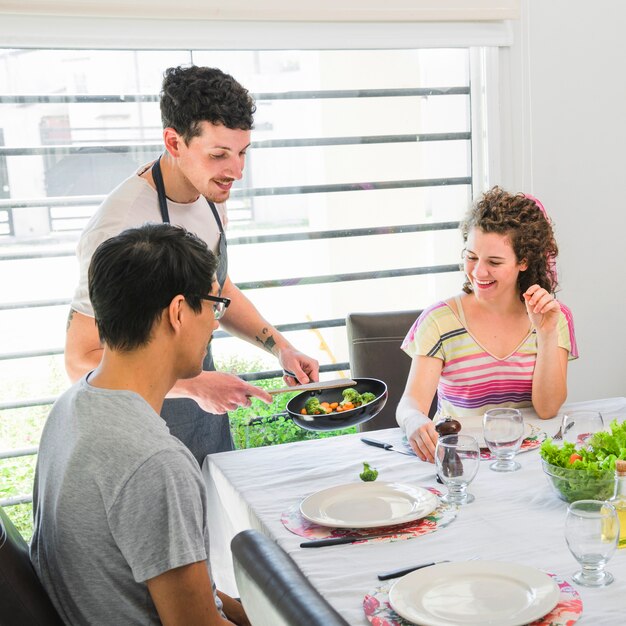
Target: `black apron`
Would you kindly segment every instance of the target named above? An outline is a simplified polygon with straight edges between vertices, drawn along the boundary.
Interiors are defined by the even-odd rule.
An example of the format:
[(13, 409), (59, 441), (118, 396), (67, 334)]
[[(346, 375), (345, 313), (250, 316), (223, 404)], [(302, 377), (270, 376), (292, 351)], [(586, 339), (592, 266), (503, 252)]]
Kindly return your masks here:
[[(185, 398), (174, 399), (165, 399), (161, 413), (169, 428), (171, 434), (187, 446), (201, 465), (206, 455), (211, 453), (232, 450), (233, 446), (228, 414), (217, 415), (204, 412), (194, 400)], [(227, 245), (226, 238), (220, 217), (215, 205), (207, 200), (209, 206), (219, 229), (219, 261), (216, 276), (221, 291), (227, 276)], [(154, 164), (151, 169), (158, 195), (160, 212), (164, 224), (170, 221), (159, 158)], [(211, 347), (210, 343), (202, 366), (204, 371), (215, 371)]]

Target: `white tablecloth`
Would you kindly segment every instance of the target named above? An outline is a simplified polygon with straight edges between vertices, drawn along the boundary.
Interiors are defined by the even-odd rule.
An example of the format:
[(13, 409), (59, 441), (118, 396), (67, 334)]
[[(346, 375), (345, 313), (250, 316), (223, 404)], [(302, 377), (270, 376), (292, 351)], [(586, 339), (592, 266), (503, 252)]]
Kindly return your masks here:
[[(458, 516), (449, 526), (433, 533), (403, 541), (303, 549), (298, 546), (304, 539), (286, 530), (280, 520), (281, 514), (306, 496), (321, 489), (358, 480), (363, 461), (369, 461), (380, 470), (379, 479), (442, 488), (435, 480), (434, 466), (411, 457), (365, 445), (358, 434), (269, 447), (214, 454), (207, 457), (203, 467), (209, 497), (211, 524), (211, 563), (218, 588), (236, 596), (229, 542), (236, 533), (247, 528), (256, 528), (275, 540), (289, 553), (312, 583), (345, 618), (351, 625), (368, 625), (362, 607), (363, 596), (381, 585), (375, 574), (389, 569), (436, 560), (461, 560), (473, 557), (529, 565), (569, 579), (578, 566), (565, 544), (563, 529), (567, 505), (554, 495), (541, 469), (538, 450), (521, 453), (516, 458), (523, 468), (515, 473), (500, 474), (489, 470), (489, 462), (484, 460), (469, 490), (476, 496), (475, 502), (460, 509)], [(585, 606), (579, 624), (615, 626), (626, 623), (626, 550), (618, 550), (606, 568), (615, 575), (615, 582), (606, 588), (592, 589), (577, 587)], [(616, 418), (626, 420), (626, 398), (615, 398), (567, 405), (562, 408), (593, 408), (602, 411), (606, 422)], [(397, 428), (366, 433), (368, 437), (401, 445), (401, 431)], [(541, 421), (529, 410), (524, 417), (552, 436), (559, 429), (557, 420)]]

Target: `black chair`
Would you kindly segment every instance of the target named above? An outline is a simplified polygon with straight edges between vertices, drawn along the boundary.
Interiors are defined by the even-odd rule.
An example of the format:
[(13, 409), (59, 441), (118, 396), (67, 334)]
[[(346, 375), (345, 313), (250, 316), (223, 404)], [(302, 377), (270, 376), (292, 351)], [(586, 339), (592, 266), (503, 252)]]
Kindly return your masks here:
[[(395, 415), (398, 404), (405, 388), (412, 360), (399, 348), (407, 333), (421, 312), (420, 310), (405, 311), (366, 313), (351, 313), (346, 317), (351, 375), (355, 378), (364, 377), (382, 379), (388, 386), (388, 399), (386, 405), (377, 416), (359, 426), (362, 431), (370, 431), (397, 426)], [(437, 408), (437, 398), (435, 393), (429, 412), (431, 419)]]
[(0, 506), (0, 626), (63, 626), (63, 622), (58, 615), (39, 580), (30, 560), (28, 546)]
[(349, 626), (337, 611), (318, 593), (291, 558), (274, 542), (257, 530), (245, 530), (236, 535), (231, 542), (235, 575), (241, 600), (252, 626)]

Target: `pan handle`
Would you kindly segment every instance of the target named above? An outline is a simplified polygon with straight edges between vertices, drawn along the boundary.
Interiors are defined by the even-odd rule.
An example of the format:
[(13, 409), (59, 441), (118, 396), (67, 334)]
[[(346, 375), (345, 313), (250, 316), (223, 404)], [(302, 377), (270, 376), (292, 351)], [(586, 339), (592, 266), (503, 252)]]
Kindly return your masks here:
[(283, 412), (275, 414), (268, 416), (259, 416), (252, 418), (248, 421), (247, 425), (253, 425), (258, 424), (264, 421), (272, 422), (277, 420), (282, 417), (288, 419), (293, 419), (292, 415), (287, 412)]

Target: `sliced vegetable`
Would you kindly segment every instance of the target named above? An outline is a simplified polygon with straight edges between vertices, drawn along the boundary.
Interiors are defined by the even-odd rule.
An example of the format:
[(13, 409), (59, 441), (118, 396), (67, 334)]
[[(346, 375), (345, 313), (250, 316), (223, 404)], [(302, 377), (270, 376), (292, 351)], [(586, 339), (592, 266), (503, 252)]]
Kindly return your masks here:
[(319, 402), (319, 398), (317, 396), (313, 396), (307, 400), (304, 407), (307, 415), (313, 415), (326, 414), (330, 412), (330, 409), (327, 409), (324, 405)]
[(313, 396), (306, 401), (305, 406), (301, 411), (301, 414), (308, 415), (313, 415), (328, 414), (334, 412), (341, 412), (353, 409), (368, 403), (376, 399), (375, 393), (367, 392), (360, 394), (353, 388), (345, 388), (342, 393), (343, 399), (339, 402), (320, 402), (318, 396)]

